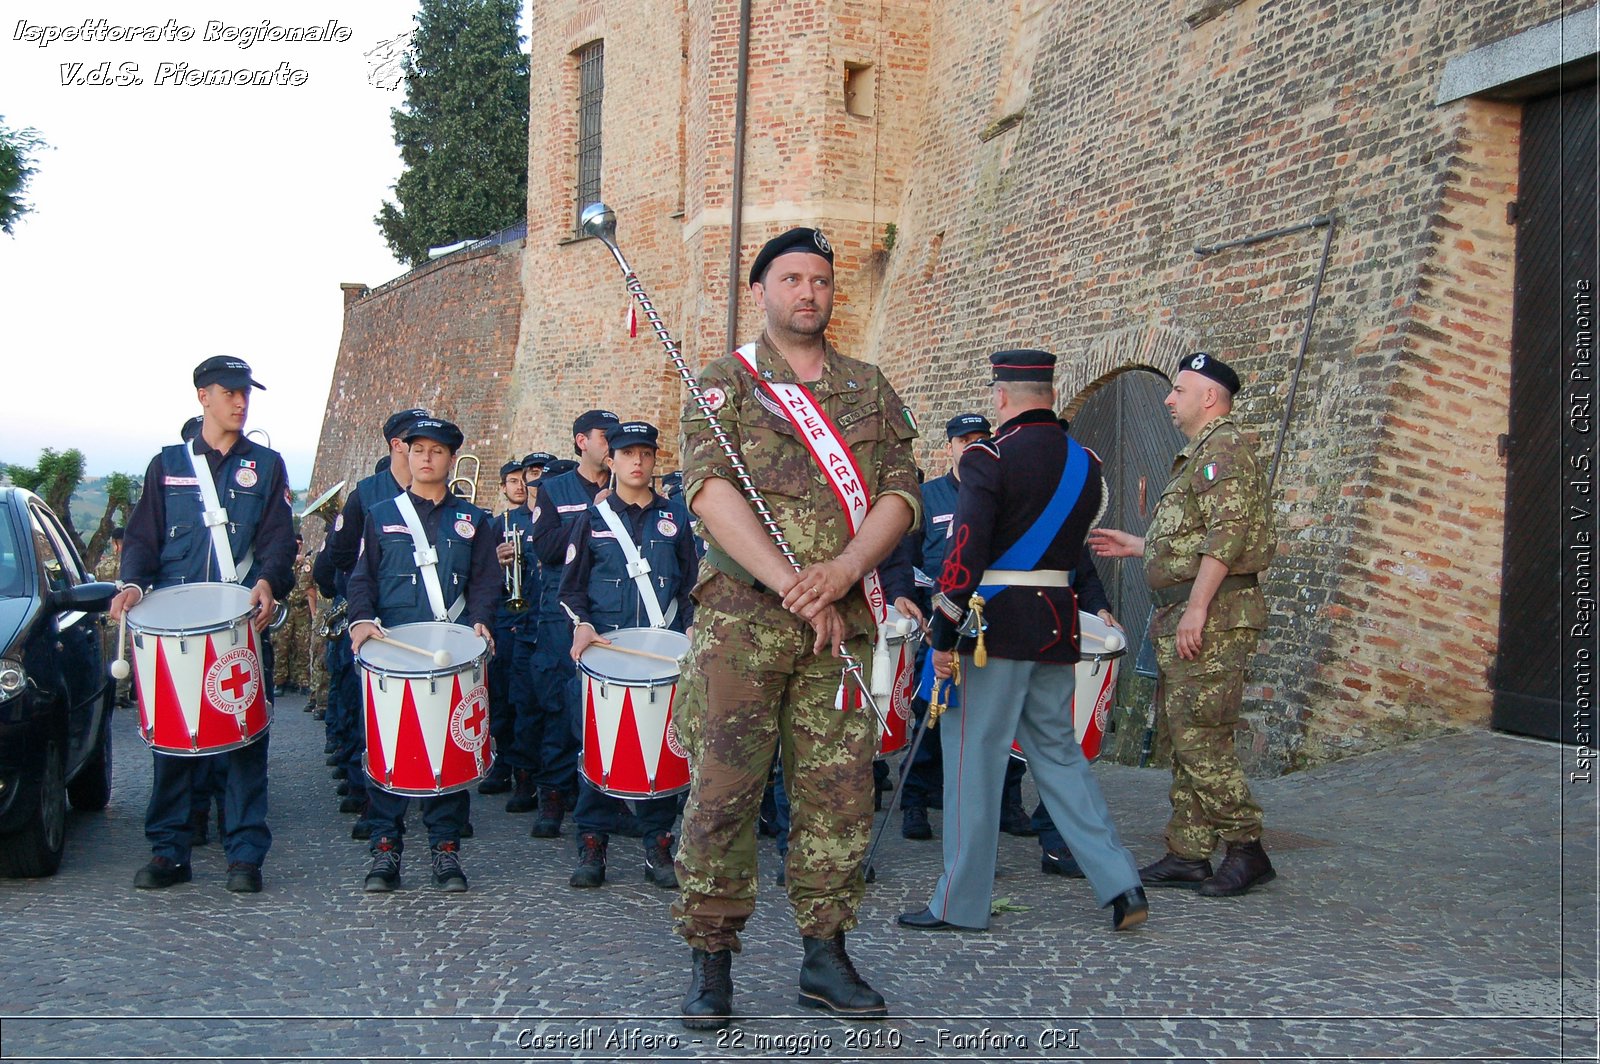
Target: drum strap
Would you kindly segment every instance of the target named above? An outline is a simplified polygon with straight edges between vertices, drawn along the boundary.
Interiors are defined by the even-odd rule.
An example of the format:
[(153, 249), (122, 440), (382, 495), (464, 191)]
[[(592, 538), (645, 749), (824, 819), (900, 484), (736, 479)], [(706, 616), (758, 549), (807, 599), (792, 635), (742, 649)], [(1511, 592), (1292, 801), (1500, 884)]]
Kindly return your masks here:
[(419, 515), (408, 493), (402, 492), (394, 501), (406, 524), (414, 546), (413, 560), (418, 567), (435, 621), (444, 622), (455, 622), (465, 607), (465, 595), (458, 596), (455, 602), (447, 609), (444, 603), (442, 587), (439, 579), (437, 566), (438, 550), (429, 544)]
[(221, 579), (225, 582), (236, 583), (246, 576), (253, 565), (253, 547), (247, 552), (242, 564), (236, 564), (228, 535), (228, 514), (220, 503), (218, 492), (208, 462), (198, 454), (196, 441), (191, 441), (185, 452), (189, 459), (201, 497), (203, 506), (202, 519), (209, 531)]
[(638, 548), (620, 515), (603, 500), (594, 505), (607, 527), (613, 534), (624, 556), (628, 573), (635, 583), (652, 627), (665, 628), (669, 622), (664, 614), (649, 577), (651, 568), (640, 554)]

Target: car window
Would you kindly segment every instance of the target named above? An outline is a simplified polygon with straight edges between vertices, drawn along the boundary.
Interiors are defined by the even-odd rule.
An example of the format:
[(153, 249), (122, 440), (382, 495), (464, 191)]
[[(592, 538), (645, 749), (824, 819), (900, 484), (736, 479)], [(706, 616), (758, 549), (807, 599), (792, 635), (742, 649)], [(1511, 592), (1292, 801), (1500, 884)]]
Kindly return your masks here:
[(23, 579), (24, 566), (19, 555), (19, 547), (12, 522), (4, 511), (0, 509), (0, 598), (16, 598), (25, 596), (28, 592)]
[(53, 524), (46, 515), (31, 506), (29, 510), (36, 552), (50, 590), (62, 591), (82, 581), (70, 549), (59, 543), (48, 526)]

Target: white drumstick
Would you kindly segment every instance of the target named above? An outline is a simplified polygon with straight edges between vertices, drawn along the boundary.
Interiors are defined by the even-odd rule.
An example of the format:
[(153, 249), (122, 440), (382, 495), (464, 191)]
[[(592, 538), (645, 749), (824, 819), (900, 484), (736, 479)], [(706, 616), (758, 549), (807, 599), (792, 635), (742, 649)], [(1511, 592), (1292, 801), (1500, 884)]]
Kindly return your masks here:
[(449, 655), (444, 649), (432, 651), (382, 635), (373, 635), (369, 639), (431, 658), (434, 664), (443, 668), (449, 664)]
[(1124, 644), (1123, 636), (1118, 632), (1113, 630), (1106, 635), (1102, 641), (1106, 652), (1114, 652), (1123, 648)]
[(124, 610), (119, 620), (118, 639), (116, 657), (110, 666), (110, 673), (113, 678), (120, 681), (127, 678), (130, 673), (130, 667), (125, 658), (126, 632), (126, 610)]
[(681, 659), (675, 657), (633, 648), (617, 644), (604, 645), (593, 643), (585, 650), (585, 654), (590, 649), (613, 650), (619, 652), (677, 664), (681, 664)]

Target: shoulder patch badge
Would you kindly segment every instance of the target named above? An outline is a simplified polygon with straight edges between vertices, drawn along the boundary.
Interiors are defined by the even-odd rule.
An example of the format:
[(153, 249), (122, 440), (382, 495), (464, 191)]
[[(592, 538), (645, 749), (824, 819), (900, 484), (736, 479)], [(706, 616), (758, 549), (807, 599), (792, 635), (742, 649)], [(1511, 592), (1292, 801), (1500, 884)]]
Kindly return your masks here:
[(905, 421), (912, 430), (920, 434), (920, 430), (912, 411), (908, 406), (902, 406), (902, 413)]
[(727, 397), (723, 389), (714, 386), (705, 389), (702, 393), (706, 403), (706, 407), (713, 413), (719, 411), (726, 405)]
[(247, 466), (240, 465), (235, 474), (235, 480), (238, 485), (245, 488), (253, 487), (258, 481), (258, 475), (254, 469)]
[(1217, 463), (1212, 462), (1205, 465), (1201, 471), (1204, 478), (1209, 482), (1213, 482), (1217, 479), (1219, 471)]

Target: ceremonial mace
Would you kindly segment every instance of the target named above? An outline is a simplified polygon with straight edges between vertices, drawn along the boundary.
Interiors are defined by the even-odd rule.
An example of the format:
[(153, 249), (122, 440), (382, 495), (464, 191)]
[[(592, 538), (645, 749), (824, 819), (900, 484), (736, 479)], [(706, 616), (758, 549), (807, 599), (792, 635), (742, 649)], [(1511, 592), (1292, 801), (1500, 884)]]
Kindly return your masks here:
[[(612, 254), (623, 273), (626, 288), (639, 305), (700, 412), (707, 419), (713, 435), (734, 473), (740, 489), (752, 507), (764, 529), (796, 573), (803, 569), (764, 498), (750, 477), (740, 454), (725, 432), (693, 373), (685, 362), (678, 344), (671, 336), (644, 290), (638, 277), (621, 252), (616, 242), (616, 214), (602, 202), (596, 202), (584, 207), (580, 215), (580, 226), (584, 233), (601, 241)], [(864, 702), (876, 715), (882, 729), (888, 729), (887, 718), (870, 691), (860, 660), (848, 652), (842, 641), (837, 648), (837, 655), (844, 660), (844, 673), (854, 680)]]

